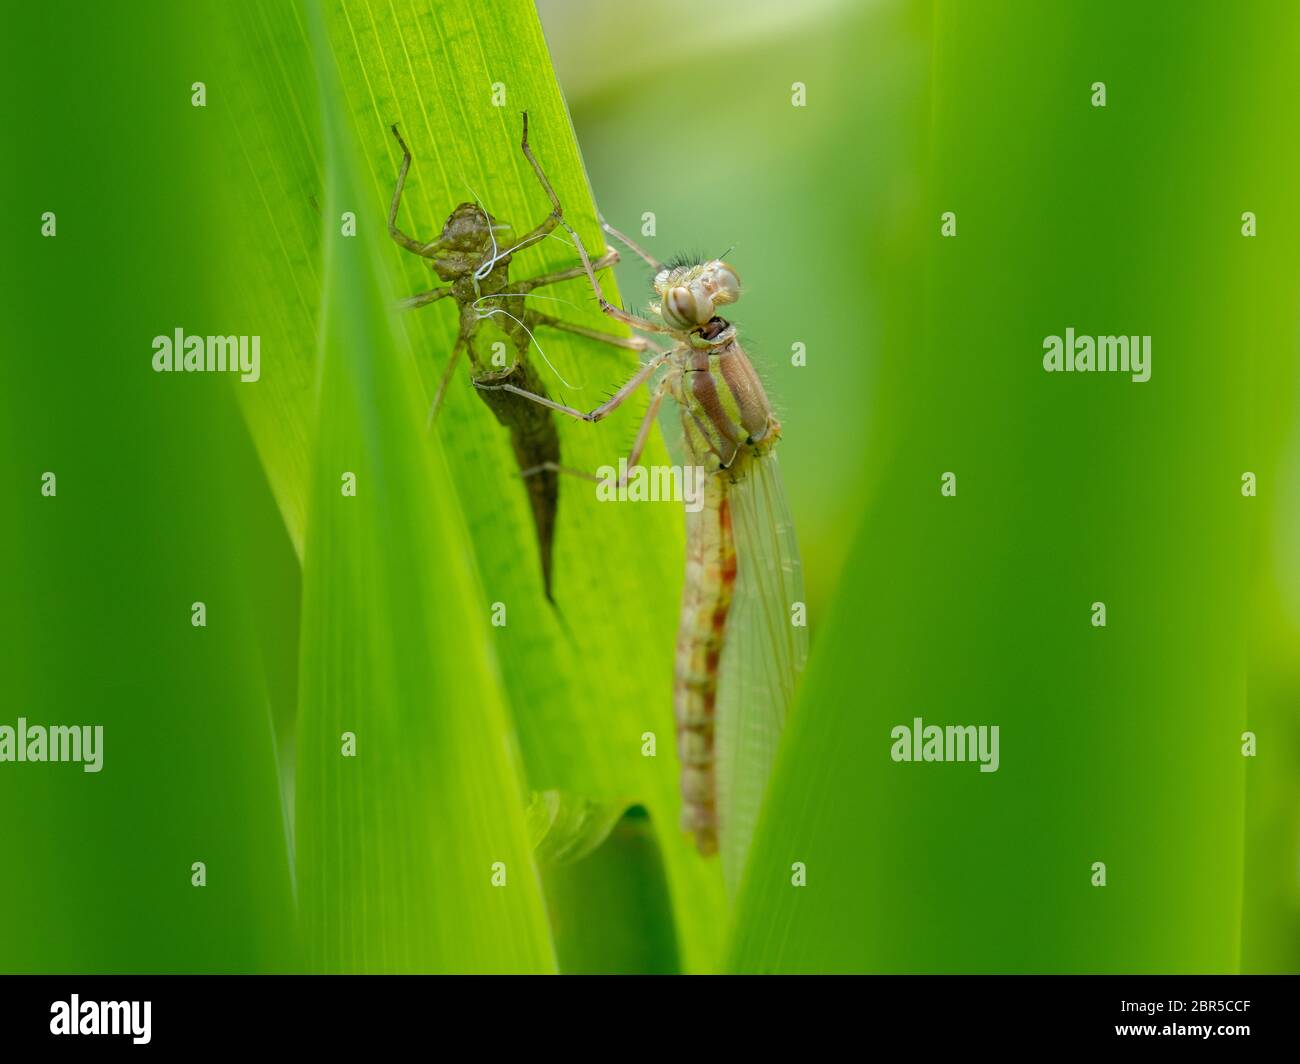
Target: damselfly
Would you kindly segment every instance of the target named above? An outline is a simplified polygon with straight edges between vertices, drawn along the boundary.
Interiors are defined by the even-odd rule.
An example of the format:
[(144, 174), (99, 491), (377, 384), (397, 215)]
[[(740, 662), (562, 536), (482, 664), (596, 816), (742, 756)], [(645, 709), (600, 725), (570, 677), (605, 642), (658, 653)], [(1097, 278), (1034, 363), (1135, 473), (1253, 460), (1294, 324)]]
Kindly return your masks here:
[[(397, 226), (397, 215), (412, 157), (395, 124), (391, 128), (403, 154), (388, 217), (389, 236), (401, 247), (430, 261), (431, 268), (446, 285), (403, 299), (401, 306), (410, 310), (450, 297), (459, 307), (458, 334), (430, 408), (429, 421), (433, 422), (461, 353), (468, 351), (473, 382), (484, 386), (478, 394), (509, 433), (517, 463), (523, 473), (537, 538), (545, 592), (552, 599), (551, 559), (559, 491), (560, 441), (553, 417), (535, 404), (518, 398), (521, 393), (546, 397), (544, 383), (529, 356), (532, 347), (546, 360), (535, 334), (539, 328), (552, 328), (643, 353), (650, 346), (642, 339), (615, 336), (573, 324), (528, 306), (528, 297), (541, 287), (583, 276), (588, 266), (577, 266), (513, 283), (508, 276), (512, 255), (550, 236), (563, 219), (560, 203), (530, 148), (528, 140), (528, 115), (524, 112), (521, 148), (552, 204), (552, 212), (530, 231), (516, 239), (509, 225), (491, 216), (479, 203), (461, 203), (446, 220), (439, 238), (426, 243), (406, 234)], [(500, 349), (511, 356), (495, 358), (484, 348), (484, 324), (491, 326)], [(604, 256), (589, 268), (602, 269), (618, 262), (618, 252), (607, 247)]]
[(755, 370), (736, 337), (736, 328), (716, 310), (739, 299), (740, 283), (734, 268), (719, 259), (665, 266), (607, 224), (604, 229), (646, 260), (655, 271), (653, 319), (630, 313), (608, 302), (580, 237), (563, 221), (573, 239), (603, 313), (636, 329), (670, 336), (672, 348), (657, 351), (609, 400), (588, 412), (562, 404), (512, 381), (475, 381), (478, 388), (509, 392), (561, 413), (590, 422), (600, 421), (646, 384), (651, 399), (627, 462), (629, 469), (638, 463), (664, 396), (672, 396), (678, 407), (687, 460), (707, 470), (703, 507), (687, 514), (686, 570), (676, 653), (674, 694), (683, 805), (682, 821), (704, 855), (721, 850), (728, 879), (734, 883), (744, 862), (784, 721), (807, 650), (807, 630), (794, 616), (803, 597), (800, 560), (774, 451), (782, 431)]

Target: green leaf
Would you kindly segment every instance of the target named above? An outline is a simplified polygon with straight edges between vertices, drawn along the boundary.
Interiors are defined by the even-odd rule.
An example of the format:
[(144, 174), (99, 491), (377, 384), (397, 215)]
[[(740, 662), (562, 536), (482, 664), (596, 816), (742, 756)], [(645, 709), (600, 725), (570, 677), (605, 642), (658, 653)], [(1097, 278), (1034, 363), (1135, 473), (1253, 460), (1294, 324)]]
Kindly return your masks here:
[[(519, 150), (520, 111), (528, 110), (533, 148), (588, 248), (603, 246), (589, 188), (532, 4), (518, 0), (493, 6), (491, 16), (465, 0), (434, 5), (400, 1), (389, 4), (331, 3), (324, 15), (330, 45), (311, 74), (302, 61), (302, 22), (292, 8), (242, 11), (235, 33), (248, 42), (233, 57), (256, 73), (239, 80), (236, 115), (245, 212), (258, 223), (240, 253), (250, 265), (246, 297), (264, 313), (277, 357), (265, 359), (264, 384), (243, 396), (248, 420), (292, 535), (303, 521), (306, 497), (337, 504), (337, 479), (305, 487), (316, 424), (313, 395), (320, 231), (335, 243), (342, 210), (355, 212), (360, 240), (380, 239), (378, 274), (401, 297), (438, 284), (424, 261), (387, 242), (384, 224), (401, 156), (388, 127), (397, 121), (414, 156), (398, 222), (405, 231), (431, 239), (457, 204), (479, 198), (492, 214), (521, 230), (545, 218), (550, 205)], [(562, 477), (554, 557), (555, 606), (543, 596), (536, 535), (507, 436), (459, 366), (432, 434), (423, 433), (424, 416), (456, 336), (456, 310), (446, 301), (407, 314), (398, 326), (400, 340), (368, 351), (370, 363), (414, 355), (420, 378), (400, 399), (386, 391), (358, 391), (394, 447), (390, 460), (413, 464), (419, 451), (444, 453), (450, 481), (423, 489), (437, 500), (405, 502), (456, 514), (461, 532), (440, 543), (420, 529), (421, 556), (405, 563), (442, 576), (459, 559), (473, 563), (482, 594), (465, 603), (440, 591), (423, 603), (470, 637), (494, 602), (504, 603), (507, 624), (490, 630), (529, 790), (548, 793), (553, 807), (543, 855), (588, 852), (621, 810), (636, 802), (648, 810), (665, 863), (683, 962), (692, 971), (715, 965), (723, 930), (723, 892), (717, 862), (699, 859), (680, 830), (671, 682), (682, 560), (682, 514), (679, 506), (599, 504), (589, 483)], [(585, 409), (596, 405), (637, 367), (631, 352), (554, 331), (537, 337), (546, 357), (532, 353), (551, 395)], [(356, 145), (359, 175), (343, 197), (322, 205), (320, 190), (333, 176), (313, 132), (311, 79), (327, 68), (341, 85), (339, 104), (325, 107)], [(565, 421), (560, 425), (563, 464), (592, 471), (624, 454), (645, 406), (640, 398), (597, 427)], [(546, 288), (558, 317), (609, 332), (584, 279)], [(524, 278), (577, 263), (568, 239), (555, 238), (515, 255), (511, 277)], [(456, 690), (430, 666), (424, 697), (440, 709)], [(463, 800), (445, 812), (480, 822), (483, 814)], [(657, 756), (642, 756), (646, 732), (656, 735)], [(667, 461), (656, 433), (648, 460)], [(391, 552), (392, 546), (378, 537), (363, 550)]]
[(579, 861), (548, 867), (545, 871), (545, 886), (559, 960), (563, 971), (588, 974), (664, 974), (680, 970), (679, 952), (671, 921), (671, 902), (655, 830), (642, 809), (633, 808), (617, 823), (604, 846)]
[[(298, 847), (303, 926), (313, 968), (352, 971), (546, 971), (553, 959), (504, 706), (487, 645), (487, 609), (466, 552), (441, 451), (421, 440), (419, 388), (410, 352), (395, 340), (391, 290), (379, 261), (382, 244), (374, 226), (349, 239), (326, 227), (317, 447), (305, 544), (298, 803)], [(337, 122), (332, 70), (323, 74), (328, 174), (326, 217), (357, 200), (356, 171), (348, 132)], [(323, 26), (312, 26), (319, 58), (327, 58)], [(355, 474), (356, 496), (342, 490), (346, 474)], [(355, 756), (346, 756), (349, 737), (355, 738)]]

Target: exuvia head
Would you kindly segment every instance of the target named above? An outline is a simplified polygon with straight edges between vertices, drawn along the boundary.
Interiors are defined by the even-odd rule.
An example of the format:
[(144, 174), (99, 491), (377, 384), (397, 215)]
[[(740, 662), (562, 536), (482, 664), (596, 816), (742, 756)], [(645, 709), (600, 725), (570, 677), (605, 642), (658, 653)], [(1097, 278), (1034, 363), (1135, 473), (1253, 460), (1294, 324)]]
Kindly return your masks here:
[(461, 203), (448, 218), (436, 245), (438, 249), (432, 260), (434, 270), (442, 280), (449, 282), (473, 273), (486, 262), (496, 263), (509, 260), (509, 254), (503, 252), (507, 246), (508, 226), (498, 222), (476, 203)]
[(661, 302), (653, 308), (671, 328), (686, 331), (694, 330), (709, 323), (715, 316), (717, 307), (736, 302), (740, 294), (740, 283), (737, 273), (729, 264), (717, 259), (697, 264), (673, 266), (659, 271), (654, 280), (654, 289)]

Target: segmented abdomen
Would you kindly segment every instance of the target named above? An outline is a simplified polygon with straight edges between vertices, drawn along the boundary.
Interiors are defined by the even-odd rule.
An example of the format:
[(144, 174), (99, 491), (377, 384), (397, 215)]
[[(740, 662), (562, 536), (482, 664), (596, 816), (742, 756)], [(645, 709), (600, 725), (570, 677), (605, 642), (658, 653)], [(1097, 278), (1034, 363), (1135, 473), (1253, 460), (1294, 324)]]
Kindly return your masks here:
[[(552, 602), (552, 551), (559, 491), (558, 474), (555, 470), (560, 462), (560, 440), (554, 417), (546, 408), (530, 400), (502, 390), (477, 389), (478, 394), (492, 411), (500, 423), (509, 429), (512, 447), (521, 472), (528, 472), (524, 480), (536, 532), (545, 594)], [(477, 379), (496, 385), (507, 383), (545, 398), (547, 393), (535, 368), (520, 356), (509, 370), (481, 376)]]
[(683, 804), (682, 827), (694, 833), (698, 850), (707, 856), (718, 851), (718, 822), (714, 730), (719, 660), (737, 572), (737, 562), (725, 474), (706, 477), (703, 505), (697, 513), (687, 513), (686, 569), (677, 647), (674, 696)]

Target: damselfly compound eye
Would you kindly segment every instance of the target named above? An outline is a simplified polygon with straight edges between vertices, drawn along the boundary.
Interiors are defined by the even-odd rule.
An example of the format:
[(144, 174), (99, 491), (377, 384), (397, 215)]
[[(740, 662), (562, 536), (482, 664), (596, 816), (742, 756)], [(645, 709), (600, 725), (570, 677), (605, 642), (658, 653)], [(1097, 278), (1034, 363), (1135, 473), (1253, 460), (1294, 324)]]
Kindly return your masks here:
[(737, 274), (731, 266), (725, 263), (719, 263), (713, 270), (711, 276), (713, 289), (711, 293), (714, 304), (719, 305), (734, 303), (738, 300), (740, 293), (740, 284)]
[(702, 290), (693, 287), (677, 286), (667, 291), (663, 303), (663, 313), (667, 323), (676, 328), (689, 329), (705, 323), (713, 317), (713, 302)]

